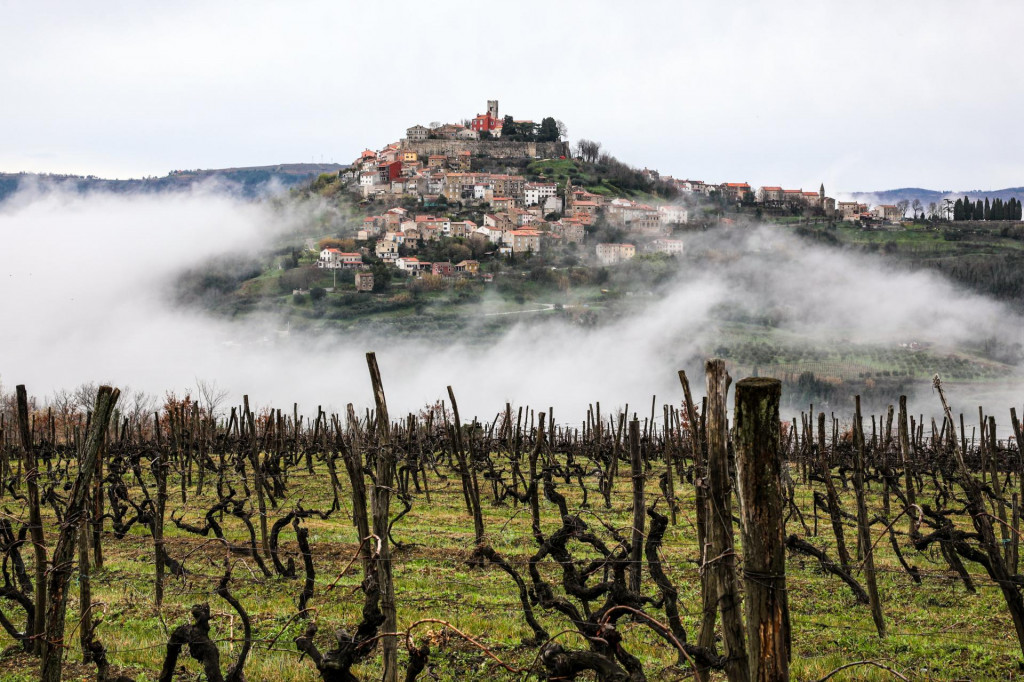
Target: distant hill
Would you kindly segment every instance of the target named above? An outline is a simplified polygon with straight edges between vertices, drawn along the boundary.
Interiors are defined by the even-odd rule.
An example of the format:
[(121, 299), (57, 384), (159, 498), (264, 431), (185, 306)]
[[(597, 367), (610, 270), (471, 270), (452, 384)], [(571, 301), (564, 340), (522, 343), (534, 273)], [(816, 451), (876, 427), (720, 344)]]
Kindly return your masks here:
[(1005, 201), (1012, 197), (1024, 200), (1024, 187), (1009, 188), (996, 190), (939, 191), (920, 188), (904, 188), (870, 192), (847, 192), (854, 200), (874, 204), (895, 204), (902, 200), (906, 200), (912, 203), (917, 198), (925, 206), (932, 202), (938, 202), (947, 197), (953, 199), (969, 196), (972, 200), (1001, 198)]
[(266, 193), (276, 187), (287, 188), (307, 182), (322, 173), (336, 173), (348, 166), (339, 164), (300, 163), (238, 168), (174, 171), (161, 177), (119, 180), (85, 176), (26, 173), (0, 173), (0, 203), (24, 186), (36, 186), (43, 190), (58, 188), (80, 192), (104, 191), (116, 193), (170, 191), (189, 189), (193, 184), (209, 182), (221, 183), (227, 191), (235, 192), (246, 197), (255, 197)]

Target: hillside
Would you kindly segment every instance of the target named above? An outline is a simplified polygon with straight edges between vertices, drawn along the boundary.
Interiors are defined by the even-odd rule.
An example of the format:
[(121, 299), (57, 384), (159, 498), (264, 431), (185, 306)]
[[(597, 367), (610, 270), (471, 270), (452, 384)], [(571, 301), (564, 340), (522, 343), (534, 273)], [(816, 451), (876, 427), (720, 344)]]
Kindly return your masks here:
[(126, 179), (107, 179), (91, 176), (26, 173), (0, 173), (0, 203), (24, 186), (36, 186), (45, 190), (56, 187), (83, 193), (95, 191), (104, 191), (118, 193), (160, 191), (173, 191), (186, 189), (197, 183), (220, 181), (246, 198), (264, 194), (269, 184), (276, 183), (285, 188), (308, 183), (321, 173), (335, 173), (348, 167), (340, 164), (297, 163), (220, 169), (201, 169), (172, 171), (165, 176), (157, 177)]
[(912, 202), (916, 199), (926, 206), (932, 202), (938, 202), (947, 197), (953, 199), (967, 195), (973, 200), (980, 200), (1000, 198), (1005, 201), (1013, 197), (1019, 197), (1024, 195), (1024, 187), (1017, 187), (994, 190), (960, 190), (956, 191), (934, 190), (913, 187), (888, 190), (849, 192), (851, 199), (861, 202), (883, 204), (896, 204), (901, 201)]

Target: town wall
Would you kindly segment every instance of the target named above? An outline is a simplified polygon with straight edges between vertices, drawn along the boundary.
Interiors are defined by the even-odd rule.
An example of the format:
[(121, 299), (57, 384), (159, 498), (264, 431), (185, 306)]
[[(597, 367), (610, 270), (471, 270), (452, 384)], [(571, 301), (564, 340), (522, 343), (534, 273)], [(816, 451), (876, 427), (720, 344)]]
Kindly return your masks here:
[(402, 145), (404, 149), (415, 151), (422, 157), (441, 154), (453, 156), (462, 151), (469, 151), (473, 156), (484, 155), (494, 158), (557, 158), (561, 156), (568, 156), (568, 145), (564, 142), (530, 142), (491, 140), (428, 139), (419, 141), (404, 140)]

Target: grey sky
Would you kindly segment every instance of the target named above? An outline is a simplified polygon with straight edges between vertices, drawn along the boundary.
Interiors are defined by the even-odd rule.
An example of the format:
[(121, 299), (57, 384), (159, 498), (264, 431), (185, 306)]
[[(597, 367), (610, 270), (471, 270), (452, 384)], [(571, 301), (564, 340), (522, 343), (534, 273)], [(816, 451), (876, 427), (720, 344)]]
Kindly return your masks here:
[(921, 186), (937, 189), (999, 188), (1024, 184), (1024, 138), (1015, 130), (1024, 102), (1016, 40), (1024, 20), (1024, 3), (1012, 2), (560, 2), (523, 0), (482, 9), (474, 3), (371, 2), (243, 3), (0, 2), (0, 170), (88, 173), (112, 177), (161, 175), (172, 169), (226, 167), (316, 160), (348, 162), (362, 149), (397, 140), (411, 124), (461, 120), (483, 111), (487, 98), (499, 98), (502, 112), (536, 120), (551, 114), (567, 123), (570, 138), (591, 137), (624, 161), (681, 177), (814, 188), (823, 180), (831, 192)]

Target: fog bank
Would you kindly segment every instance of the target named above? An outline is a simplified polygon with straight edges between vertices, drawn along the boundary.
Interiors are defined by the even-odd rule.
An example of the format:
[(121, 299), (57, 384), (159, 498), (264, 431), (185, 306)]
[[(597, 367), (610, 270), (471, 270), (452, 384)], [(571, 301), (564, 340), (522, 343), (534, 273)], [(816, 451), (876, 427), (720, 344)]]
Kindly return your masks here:
[[(636, 297), (627, 316), (590, 330), (555, 321), (539, 324), (523, 322), (486, 346), (464, 344), (458, 340), (396, 340), (372, 335), (287, 333), (276, 319), (229, 320), (174, 305), (169, 290), (177, 274), (214, 257), (255, 254), (308, 219), (304, 212), (245, 202), (199, 188), (185, 195), (20, 195), (0, 206), (0, 292), (5, 320), (0, 329), (0, 380), (6, 390), (22, 382), (39, 397), (88, 382), (106, 382), (163, 396), (166, 391), (189, 392), (198, 379), (217, 382), (236, 403), (244, 392), (257, 404), (285, 407), (297, 401), (302, 411), (372, 405), (364, 353), (376, 351), (392, 415), (403, 414), (445, 397), (445, 387), (452, 384), (464, 417), (490, 418), (508, 402), (544, 410), (553, 405), (558, 421), (581, 419), (590, 403), (599, 401), (607, 412), (627, 404), (642, 415), (649, 413), (652, 393), (660, 404), (682, 399), (675, 371), (686, 368), (698, 394), (704, 393), (700, 360), (714, 349), (727, 319), (766, 319), (780, 333), (821, 345), (848, 342), (893, 346), (914, 341), (947, 347), (992, 338), (1024, 340), (1023, 321), (998, 302), (962, 291), (930, 273), (896, 271), (876, 260), (809, 245), (772, 228), (688, 236), (687, 249), (704, 257), (681, 268), (680, 276), (659, 297)], [(953, 390), (950, 397), (966, 410), (974, 397)], [(992, 386), (986, 399), (1011, 400)], [(936, 412), (926, 394), (921, 411)], [(986, 404), (1001, 413), (1011, 402)], [(853, 407), (832, 406), (844, 416)]]

